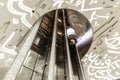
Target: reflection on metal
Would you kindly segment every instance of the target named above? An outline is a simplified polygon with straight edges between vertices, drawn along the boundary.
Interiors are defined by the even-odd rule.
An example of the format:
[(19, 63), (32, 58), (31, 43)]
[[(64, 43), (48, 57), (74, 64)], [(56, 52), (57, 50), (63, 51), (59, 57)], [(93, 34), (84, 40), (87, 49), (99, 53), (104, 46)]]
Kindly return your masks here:
[(65, 17), (65, 11), (63, 9), (63, 20), (65, 33), (65, 37), (66, 47), (67, 51), (66, 49), (67, 54), (68, 64), (69, 76), (69, 80), (74, 80), (73, 77), (73, 72), (71, 60), (69, 47), (68, 43), (68, 39), (67, 34), (66, 25), (65, 20), (66, 22)]
[[(83, 62), (86, 75), (86, 79), (89, 80), (100, 80), (98, 79), (105, 80), (111, 80), (115, 79), (113, 78), (114, 76), (117, 80), (117, 77), (119, 77), (120, 72), (114, 72), (115, 70), (120, 71), (118, 67), (117, 67), (113, 64), (112, 63), (118, 61), (120, 56), (119, 55), (119, 50), (117, 51), (116, 49), (112, 49), (112, 53), (111, 51), (107, 52), (109, 51), (107, 50), (111, 50), (111, 46), (110, 49), (108, 46), (112, 44), (112, 46), (115, 46), (115, 44), (119, 44), (119, 43), (116, 38), (115, 40), (109, 42), (109, 43), (105, 44), (104, 41), (113, 38), (114, 33), (120, 33), (119, 28), (119, 21), (117, 24), (113, 22), (119, 20), (120, 20), (119, 15), (120, 1), (118, 0), (51, 0), (53, 1), (47, 0), (39, 0), (35, 1), (29, 0), (20, 0), (22, 1), (17, 0), (2, 0), (0, 1), (1, 5), (1, 13), (4, 13), (2, 14), (0, 14), (2, 18), (1, 17), (1, 21), (2, 25), (6, 20), (11, 20), (12, 17), (19, 17), (19, 15), (15, 16), (17, 14), (10, 13), (8, 9), (9, 8), (6, 8), (8, 1), (12, 2), (13, 1), (15, 2), (13, 3), (8, 3), (11, 4), (15, 9), (13, 10), (21, 11), (20, 6), (16, 7), (21, 1), (23, 2), (25, 6), (33, 7), (37, 6), (34, 4), (38, 3), (37, 9), (38, 7), (39, 9), (34, 11), (38, 13), (38, 16), (35, 15), (36, 20), (40, 15), (42, 15), (43, 14), (51, 8), (55, 9), (59, 7), (60, 8), (71, 8), (80, 11), (85, 15), (86, 15), (89, 20), (89, 17), (92, 24), (96, 35), (93, 37), (97, 37), (102, 30), (102, 34), (96, 38), (101, 40), (100, 43), (98, 42), (99, 45), (93, 44), (95, 43), (99, 40), (96, 41), (94, 38), (94, 42), (89, 51), (86, 58), (84, 56), (84, 62)], [(85, 33), (84, 37), (81, 37), (78, 39), (79, 43), (77, 46), (80, 44), (88, 42), (89, 33), (91, 30), (91, 29)], [(28, 12), (27, 14), (23, 8), (22, 12), (25, 13), (26, 13), (26, 20), (30, 22), (28, 23), (34, 23), (34, 20), (30, 21), (31, 19)], [(108, 17), (114, 17), (114, 19), (107, 25), (103, 25), (104, 23), (106, 24), (106, 21), (109, 21)], [(19, 26), (17, 27), (12, 27), (17, 25), (15, 25), (13, 24), (11, 24), (11, 30), (19, 27), (20, 26), (22, 25), (21, 22), (16, 26)], [(7, 38), (10, 33), (8, 28), (7, 32), (9, 34), (0, 38), (3, 42), (5, 38)], [(102, 54), (104, 57), (99, 60), (99, 58), (96, 58), (95, 54)], [(106, 28), (110, 26), (111, 24), (115, 24), (113, 27), (108, 30), (103, 29)], [(111, 62), (110, 64), (106, 65), (106, 63), (105, 63), (110, 57)], [(84, 47), (80, 49), (84, 52), (81, 54), (85, 53)], [(45, 8), (41, 6), (44, 4), (46, 4)], [(101, 72), (106, 75), (105, 76), (99, 73)], [(12, 42), (16, 43), (12, 40), (9, 42), (13, 43)], [(98, 64), (95, 62), (100, 62), (100, 64)], [(101, 26), (105, 28), (103, 28), (101, 30)], [(113, 54), (116, 53), (116, 50), (118, 54)], [(102, 67), (107, 67), (107, 68), (102, 69), (104, 68)], [(112, 13), (110, 14), (108, 16), (108, 13)], [(103, 30), (105, 30), (104, 34), (103, 31)], [(5, 12), (6, 14), (5, 16), (4, 14)], [(86, 40), (86, 42), (83, 41)], [(108, 67), (109, 65), (111, 67)], [(87, 72), (90, 71), (90, 73)], [(100, 37), (103, 36), (102, 38)], [(117, 64), (118, 65), (119, 61)], [(114, 71), (113, 69), (114, 66)], [(110, 29), (110, 33), (109, 31)], [(114, 41), (114, 44), (113, 43), (113, 42)], [(101, 51), (102, 49), (102, 53)], [(89, 54), (90, 52), (90, 56)], [(106, 56), (107, 54), (107, 58)], [(40, 78), (39, 80), (41, 80)], [(46, 3), (47, 2), (49, 3)], [(35, 5), (32, 5), (33, 4)], [(11, 9), (12, 11), (12, 8)], [(16, 37), (15, 38), (16, 40)], [(111, 75), (108, 75), (109, 74)]]
[(55, 16), (54, 25), (53, 35), (52, 44), (51, 51), (50, 55), (51, 53), (50, 58), (49, 69), (48, 76), (48, 80), (55, 80), (55, 67), (56, 53), (56, 37), (57, 25), (58, 11), (56, 10)]
[(75, 30), (76, 36), (77, 41), (76, 46), (78, 50), (78, 52), (81, 51), (82, 53), (81, 55), (80, 53), (80, 58), (81, 58), (85, 55), (89, 48), (91, 44), (93, 36), (93, 33), (91, 25), (85, 16), (80, 13), (79, 13), (76, 11), (70, 10), (66, 10), (66, 12), (67, 18), (70, 23), (71, 27)]
[(80, 59), (79, 53), (77, 49), (75, 48), (76, 49), (76, 53), (77, 55), (80, 68), (81, 73), (80, 71), (81, 78), (80, 76), (81, 80), (85, 80), (85, 75), (82, 63)]
[[(77, 12), (72, 10), (60, 9), (58, 10), (54, 10), (54, 11), (44, 15), (36, 36), (32, 45), (31, 49), (33, 50), (40, 55), (44, 62), (45, 63), (39, 64), (45, 68), (39, 73), (42, 74), (42, 75), (40, 79), (45, 80), (64, 80), (62, 79), (69, 80), (85, 80), (84, 74), (83, 67), (81, 63), (81, 59), (86, 53), (89, 48), (90, 45), (92, 40), (92, 31), (91, 26), (87, 19), (81, 14), (80, 14)], [(38, 40), (36, 44), (36, 41), (39, 37), (39, 42)]]
[[(28, 32), (24, 37), (18, 44), (18, 48), (23, 44), (22, 48), (20, 50), (19, 48), (19, 53), (11, 68), (10, 69), (4, 79), (5, 80), (11, 79), (12, 80), (17, 79), (19, 80), (21, 75), (25, 72), (24, 69), (31, 73), (28, 75), (32, 77), (25, 77), (25, 80), (28, 79), (38, 78), (40, 80), (85, 80), (84, 77), (84, 72), (81, 63), (81, 59), (86, 53), (88, 49), (90, 44), (91, 44), (92, 32), (91, 26), (85, 17), (81, 14), (79, 14), (73, 10), (59, 9), (60, 10), (55, 10), (44, 15), (43, 16), (41, 20), (40, 18)], [(33, 66), (34, 64), (34, 67), (30, 68), (28, 68), (23, 64), (26, 60), (26, 56), (29, 56), (29, 52), (28, 52), (30, 48), (34, 53), (39, 53), (37, 54), (31, 54), (37, 59), (33, 59), (35, 63), (31, 64)], [(89, 33), (91, 35), (89, 38), (85, 35)], [(81, 40), (87, 43), (82, 43), (81, 45)], [(24, 79), (24, 76), (22, 76), (21, 79)], [(37, 55), (40, 55), (40, 57), (37, 57)], [(36, 69), (36, 67), (38, 69), (38, 73)], [(70, 29), (70, 31), (66, 31)], [(31, 59), (32, 57), (28, 58)], [(82, 38), (84, 39), (79, 39)], [(17, 75), (18, 72), (18, 77)], [(36, 76), (37, 74), (37, 78)]]

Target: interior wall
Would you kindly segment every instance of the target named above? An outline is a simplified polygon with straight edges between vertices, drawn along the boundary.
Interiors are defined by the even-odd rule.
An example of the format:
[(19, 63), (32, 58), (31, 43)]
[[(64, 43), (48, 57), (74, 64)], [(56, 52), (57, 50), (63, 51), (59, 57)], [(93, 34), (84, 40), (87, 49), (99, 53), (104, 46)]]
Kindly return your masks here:
[[(80, 12), (88, 18), (91, 23), (93, 27), (94, 38), (91, 47), (85, 56), (82, 60), (85, 72), (86, 78), (88, 80), (111, 80), (115, 79), (120, 78), (120, 72), (119, 68), (120, 64), (120, 28), (120, 20), (119, 14), (120, 10), (120, 1), (118, 0), (70, 0), (35, 0), (37, 1), (31, 0), (1, 0), (0, 3), (0, 51), (0, 59), (2, 64), (7, 64), (11, 61), (11, 65), (17, 53), (15, 50), (17, 47), (16, 45), (21, 41), (27, 31), (30, 29), (37, 19), (45, 13), (51, 10), (61, 8), (70, 8), (76, 10)], [(10, 65), (4, 65), (8, 68), (9, 68)], [(10, 61), (6, 58), (8, 58), (11, 57)]]

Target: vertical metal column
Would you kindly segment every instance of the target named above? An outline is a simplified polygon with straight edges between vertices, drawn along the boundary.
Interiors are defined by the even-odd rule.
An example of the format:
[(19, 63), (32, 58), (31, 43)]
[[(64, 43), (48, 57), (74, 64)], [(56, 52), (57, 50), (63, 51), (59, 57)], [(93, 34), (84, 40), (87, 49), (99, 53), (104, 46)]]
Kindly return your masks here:
[(3, 80), (15, 80), (18, 73), (22, 65), (24, 60), (26, 57), (28, 53), (28, 51), (30, 48), (32, 44), (36, 34), (39, 28), (40, 24), (42, 20), (42, 16), (40, 19), (39, 18), (37, 22), (35, 22), (35, 23), (30, 30), (26, 36), (25, 38), (24, 36), (23, 42), (20, 43), (22, 43), (22, 47), (19, 52), (17, 56), (9, 70), (6, 74), (6, 75)]
[(52, 40), (52, 44), (50, 56), (49, 68), (48, 75), (48, 80), (55, 80), (55, 73), (54, 69), (55, 71), (55, 67), (56, 53), (56, 38), (57, 24), (57, 20), (58, 14), (58, 10), (56, 10), (55, 14), (54, 27), (53, 36)]
[(79, 76), (80, 78), (80, 80), (85, 80), (85, 76), (82, 63), (81, 62), (79, 54), (77, 48), (76, 49), (78, 59), (81, 72), (81, 76)]
[(65, 32), (65, 39), (67, 52), (68, 65), (69, 75), (69, 80), (74, 80), (73, 75), (73, 71), (72, 64), (71, 60), (69, 47), (68, 42), (67, 34), (66, 29), (65, 17), (65, 13), (63, 9), (63, 20)]

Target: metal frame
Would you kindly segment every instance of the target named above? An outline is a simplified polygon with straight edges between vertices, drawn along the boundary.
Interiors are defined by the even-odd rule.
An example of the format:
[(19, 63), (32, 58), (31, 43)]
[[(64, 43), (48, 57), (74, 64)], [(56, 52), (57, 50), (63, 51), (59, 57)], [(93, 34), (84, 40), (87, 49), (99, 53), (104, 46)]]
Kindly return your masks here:
[(55, 13), (54, 27), (53, 33), (52, 44), (50, 56), (49, 68), (48, 75), (48, 80), (55, 80), (55, 74), (53, 73), (55, 73), (54, 69), (55, 71), (55, 67), (56, 53), (56, 38), (57, 24), (57, 20), (58, 14), (58, 10), (56, 10)]
[(69, 75), (69, 80), (74, 80), (73, 75), (73, 71), (71, 59), (70, 54), (69, 48), (67, 35), (66, 28), (65, 18), (65, 14), (64, 10), (62, 10), (63, 12), (63, 19), (64, 27), (65, 31), (64, 29), (65, 33), (65, 39), (67, 52), (68, 65)]

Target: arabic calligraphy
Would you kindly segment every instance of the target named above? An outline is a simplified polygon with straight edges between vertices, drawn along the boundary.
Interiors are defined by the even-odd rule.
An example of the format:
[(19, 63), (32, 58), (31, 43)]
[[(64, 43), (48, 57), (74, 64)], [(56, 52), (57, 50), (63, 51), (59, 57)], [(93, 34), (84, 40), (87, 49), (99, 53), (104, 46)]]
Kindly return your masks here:
[(106, 16), (96, 15), (96, 11), (93, 11), (91, 15), (90, 22), (92, 22), (94, 20), (102, 18), (104, 19), (108, 19), (109, 17), (110, 16)]
[(109, 54), (102, 55), (102, 57), (99, 56), (101, 55), (92, 52), (91, 53), (86, 55), (85, 57), (86, 57), (84, 60), (89, 63), (86, 64), (90, 64), (88, 66), (88, 71), (87, 69), (88, 73), (88, 74), (91, 78), (91, 80), (97, 80), (95, 79), (104, 80), (111, 80), (120, 78), (119, 76), (120, 72), (119, 68), (120, 70), (120, 60), (115, 60), (115, 58), (108, 55)]
[(91, 0), (89, 4), (89, 5), (96, 4), (97, 4), (98, 1), (96, 0)]
[(118, 32), (115, 32), (113, 36), (112, 34), (112, 37), (108, 38), (105, 38), (105, 42), (108, 49), (107, 48), (108, 53), (116, 54), (120, 54), (120, 36)]
[(19, 22), (19, 20), (17, 18), (13, 18), (13, 24), (18, 24)]
[(109, 65), (107, 69), (107, 73), (111, 78), (116, 79), (120, 78), (119, 74), (120, 76), (120, 60), (117, 60), (115, 61), (111, 64)]
[(31, 15), (32, 13), (32, 9), (28, 7), (23, 4), (23, 0), (8, 0), (7, 7), (8, 9), (12, 14), (21, 16), (21, 21), (26, 27), (30, 28), (32, 25), (28, 22), (26, 18), (27, 14), (28, 13), (17, 11), (13, 6), (14, 2), (18, 2), (18, 6), (23, 10), (30, 13)]
[(54, 3), (52, 7), (56, 7), (57, 5), (57, 8), (61, 8), (63, 4), (63, 3), (67, 3), (68, 5), (72, 5), (71, 4), (77, 7), (78, 7), (82, 4), (82, 0), (53, 0)]
[[(117, 32), (113, 32), (113, 34), (106, 37), (105, 37), (98, 39), (98, 43), (96, 39), (95, 41), (98, 44), (92, 45), (96, 47), (96, 49), (90, 52), (85, 56), (84, 60), (85, 64), (83, 65), (87, 66), (86, 69), (86, 76), (89, 77), (89, 80), (111, 80), (119, 78), (120, 72), (120, 61), (117, 57), (120, 53), (120, 35), (119, 31)], [(101, 26), (104, 22), (105, 24), (104, 20), (108, 20), (108, 18), (113, 17), (115, 17), (115, 19), (107, 23), (108, 25), (104, 25), (109, 27), (109, 23), (111, 24), (116, 20), (116, 15), (111, 15), (113, 14), (117, 14), (112, 11), (111, 12), (110, 8), (114, 8), (114, 10), (118, 7), (119, 7), (120, 1), (116, 0), (117, 1), (111, 0), (111, 3), (107, 2), (113, 5), (105, 5), (107, 4), (106, 0), (100, 1), (98, 0), (51, 0), (53, 1), (53, 5), (51, 5), (52, 9), (54, 7), (58, 9), (58, 8), (62, 8), (63, 5), (71, 5), (75, 6), (78, 10), (79, 12), (84, 13), (86, 12), (87, 13), (87, 17), (93, 26), (94, 30), (94, 32), (96, 28), (101, 27)], [(31, 15), (33, 14), (37, 18), (40, 16), (36, 11), (34, 12), (35, 14), (31, 13), (33, 12), (31, 11), (36, 10), (29, 7), (22, 2), (25, 0), (8, 0), (7, 2), (7, 7), (9, 11), (10, 12), (14, 15), (16, 15), (20, 17), (20, 19), (19, 19), (15, 17), (12, 19), (12, 23), (16, 25), (17, 24), (18, 26), (21, 21), (24, 24), (22, 25), (28, 27), (26, 28), (31, 28), (32, 25), (27, 18), (28, 13), (29, 14)], [(12, 31), (14, 32), (10, 33), (9, 37), (4, 35), (5, 36), (0, 36), (0, 42), (3, 41), (4, 38), (8, 37), (8, 38), (3, 45), (3, 49), (0, 49), (2, 51), (9, 53), (9, 52), (13, 54), (16, 52), (12, 49), (7, 49), (8, 43), (12, 42), (12, 38), (15, 37), (16, 31)], [(3, 25), (7, 27), (1, 27), (1, 31), (2, 31), (0, 35), (2, 35), (6, 32), (8, 24), (11, 24), (8, 22), (8, 23)], [(47, 5), (49, 4), (44, 4), (44, 1), (42, 1), (42, 5), (40, 5), (38, 6), (44, 10)], [(102, 51), (100, 52), (96, 50), (100, 50), (102, 44), (106, 49), (105, 48), (102, 53)], [(6, 5), (4, 2), (0, 2), (0, 7), (2, 8)], [(0, 59), (3, 59), (5, 55), (1, 54), (0, 57)], [(21, 36), (23, 36), (24, 32), (20, 31)], [(19, 10), (14, 6), (16, 5), (18, 6), (20, 10)], [(17, 40), (19, 41), (23, 38), (21, 37)], [(106, 8), (108, 9), (109, 7), (109, 11), (105, 10)], [(97, 5), (101, 2), (101, 5)], [(100, 12), (100, 11), (103, 13), (102, 15)], [(97, 6), (95, 6), (96, 4)], [(103, 25), (103, 29), (104, 27)], [(96, 32), (97, 34), (97, 31)]]
[[(116, 56), (118, 55), (114, 55), (114, 57), (108, 54), (110, 53), (114, 54), (112, 53), (119, 54), (120, 52), (120, 38), (119, 33), (115, 33), (115, 35), (112, 35), (112, 36), (108, 38), (108, 36), (102, 38), (102, 40), (97, 40), (100, 41), (96, 44), (99, 46), (103, 45), (105, 46), (106, 44), (107, 48), (107, 52), (105, 48), (104, 50), (100, 52), (101, 51), (95, 51), (100, 49), (97, 49), (93, 51), (95, 52), (88, 53), (83, 60), (85, 62), (84, 65), (88, 67), (85, 68), (87, 68), (87, 72), (86, 77), (89, 77), (90, 80), (111, 80), (119, 78), (118, 74), (119, 75), (120, 75), (120, 71), (116, 71), (119, 70), (120, 64), (120, 60), (116, 60)], [(66, 3), (69, 5), (73, 5), (77, 7), (79, 12), (83, 13), (87, 12), (91, 13), (88, 15), (90, 16), (89, 21), (92, 23), (93, 27), (93, 28), (97, 28), (96, 31), (97, 32), (98, 27), (100, 27), (102, 23), (98, 22), (103, 20), (103, 23), (106, 19), (107, 21), (113, 13), (112, 11), (107, 11), (103, 14), (100, 13), (100, 10), (104, 10), (106, 8), (114, 8), (118, 7), (119, 2), (120, 3), (118, 0), (117, 2), (112, 4), (113, 5), (106, 5), (106, 2), (103, 2), (103, 4), (104, 6), (91, 7), (92, 5), (96, 5), (100, 2), (97, 0), (88, 0), (90, 1), (84, 0), (68, 0), (70, 1), (64, 0), (52, 0), (54, 1), (53, 6), (54, 7), (62, 8), (62, 5)], [(76, 2), (79, 1), (78, 3)], [(87, 8), (86, 6), (87, 4)], [(112, 23), (111, 21), (110, 23)], [(105, 45), (104, 43), (105, 41)], [(96, 53), (97, 52), (99, 53)]]

